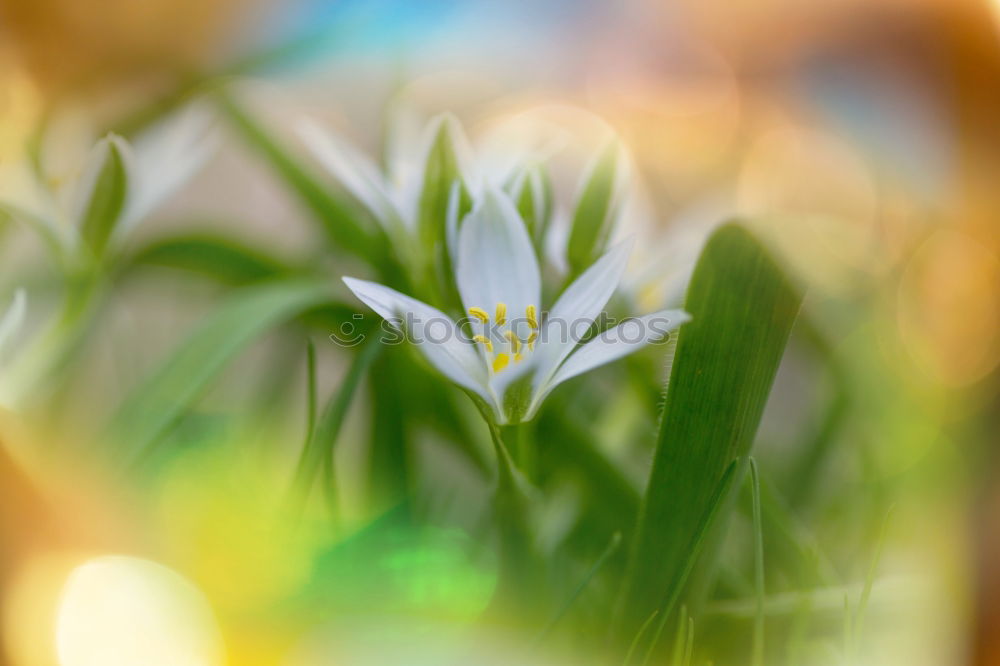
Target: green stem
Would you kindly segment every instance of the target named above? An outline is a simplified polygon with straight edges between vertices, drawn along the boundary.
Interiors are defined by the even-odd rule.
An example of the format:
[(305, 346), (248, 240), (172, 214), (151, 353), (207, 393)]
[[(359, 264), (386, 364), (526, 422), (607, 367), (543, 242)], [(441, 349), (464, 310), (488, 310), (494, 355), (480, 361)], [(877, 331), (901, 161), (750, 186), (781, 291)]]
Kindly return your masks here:
[[(490, 419), (487, 419), (495, 454), (497, 459), (497, 492), (511, 492), (516, 494), (518, 490), (515, 475), (515, 465), (504, 437), (505, 431)], [(507, 435), (509, 440), (509, 431), (506, 431)]]
[(536, 468), (536, 461), (527, 423), (513, 424), (500, 427), (500, 436), (517, 469), (529, 479), (533, 479)]
[(495, 608), (505, 614), (515, 609), (518, 617), (525, 617), (540, 609), (538, 594), (539, 587), (536, 583), (538, 568), (527, 518), (528, 510), (528, 499), (519, 482), (516, 469), (510, 456), (508, 442), (504, 438), (504, 434), (510, 435), (511, 430), (503, 430), (484, 414), (488, 423), (497, 461), (497, 477), (494, 498), (494, 506), (499, 533), (499, 578), (494, 603)]

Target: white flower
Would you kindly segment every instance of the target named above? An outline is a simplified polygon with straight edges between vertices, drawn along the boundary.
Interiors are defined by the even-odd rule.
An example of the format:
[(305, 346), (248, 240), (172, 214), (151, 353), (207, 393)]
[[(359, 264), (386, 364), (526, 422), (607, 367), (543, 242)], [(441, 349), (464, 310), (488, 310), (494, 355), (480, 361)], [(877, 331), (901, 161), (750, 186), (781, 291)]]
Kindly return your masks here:
[[(426, 264), (438, 260), (432, 248), (440, 240), (444, 240), (451, 257), (458, 220), (454, 219), (460, 207), (463, 193), (475, 201), (489, 187), (508, 189), (516, 198), (525, 193), (532, 198), (535, 219), (550, 215), (551, 202), (544, 199), (545, 184), (538, 166), (559, 147), (554, 139), (547, 145), (533, 139), (517, 141), (509, 138), (501, 145), (488, 143), (475, 152), (458, 121), (451, 113), (435, 116), (419, 130), (413, 130), (413, 118), (402, 111), (396, 119), (389, 141), (387, 170), (383, 172), (371, 159), (344, 139), (305, 119), (298, 124), (299, 135), (318, 160), (379, 223), (394, 242), (402, 257), (418, 270)], [(539, 238), (544, 233), (545, 220), (534, 220)], [(446, 212), (450, 220), (447, 229), (441, 224)]]
[(440, 115), (431, 120), (420, 134), (418, 141), (406, 141), (392, 147), (388, 171), (384, 174), (374, 161), (341, 137), (329, 132), (310, 120), (303, 120), (298, 127), (299, 134), (322, 165), (369, 211), (392, 237), (416, 235), (419, 213), (419, 202), (424, 185), (427, 161), (434, 144), (442, 134), (454, 149), (460, 175), (471, 170), (471, 149), (457, 121), (451, 115)]
[(489, 188), (460, 226), (456, 244), (455, 279), (472, 333), (471, 337), (461, 325), (437, 309), (384, 286), (348, 277), (343, 279), (355, 295), (386, 320), (398, 324), (429, 362), (449, 379), (478, 396), (491, 407), (497, 424), (516, 423), (531, 418), (550, 391), (563, 381), (638, 350), (645, 345), (661, 339), (690, 318), (682, 310), (667, 310), (623, 322), (583, 344), (578, 344), (613, 294), (624, 270), (630, 249), (628, 242), (617, 245), (597, 261), (564, 291), (543, 320), (541, 316), (541, 288), (538, 262), (523, 222), (507, 196)]
[[(110, 134), (97, 142), (87, 151), (73, 151), (72, 146), (81, 144), (82, 129), (74, 126), (71, 137), (62, 136), (65, 132), (54, 132), (53, 140), (57, 144), (44, 151), (39, 165), (33, 167), (26, 161), (0, 173), (0, 210), (39, 228), (58, 248), (72, 250), (98, 225), (108, 234), (99, 240), (102, 246), (125, 233), (145, 217), (190, 178), (216, 147), (210, 133), (210, 118), (204, 109), (192, 108), (165, 121), (142, 134), (131, 145), (120, 136)], [(88, 226), (88, 219), (100, 214), (107, 218)]]

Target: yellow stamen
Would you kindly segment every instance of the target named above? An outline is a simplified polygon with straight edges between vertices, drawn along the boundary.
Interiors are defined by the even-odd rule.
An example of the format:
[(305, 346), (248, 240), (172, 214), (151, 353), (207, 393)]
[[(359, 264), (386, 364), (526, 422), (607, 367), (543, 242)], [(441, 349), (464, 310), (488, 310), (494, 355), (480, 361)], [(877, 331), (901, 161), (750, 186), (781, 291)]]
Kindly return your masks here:
[(510, 343), (514, 354), (518, 354), (520, 352), (521, 342), (513, 332), (509, 330), (505, 332), (505, 336)]
[(514, 359), (515, 363), (517, 363), (521, 362), (524, 358), (523, 354), (518, 353), (514, 355)]
[(476, 307), (472, 307), (467, 311), (473, 316), (483, 323), (487, 323), (489, 321), (489, 317), (487, 312), (481, 308)]
[(492, 352), (493, 350), (493, 345), (491, 341), (486, 337), (482, 335), (475, 335), (473, 338), (474, 342), (482, 343), (486, 347), (487, 351)]
[(501, 302), (496, 304), (496, 315), (495, 319), (497, 324), (500, 325), (504, 324), (506, 321), (506, 316), (507, 308), (506, 304)]
[(533, 351), (535, 342), (537, 340), (538, 334), (537, 332), (532, 332), (529, 336), (525, 342), (529, 350)]
[(528, 305), (526, 309), (526, 315), (528, 322), (529, 326), (533, 329), (538, 329), (538, 324), (536, 307), (533, 305)]
[(507, 366), (509, 362), (509, 358), (508, 354), (504, 353), (498, 353), (493, 362), (493, 372), (498, 373), (501, 371)]

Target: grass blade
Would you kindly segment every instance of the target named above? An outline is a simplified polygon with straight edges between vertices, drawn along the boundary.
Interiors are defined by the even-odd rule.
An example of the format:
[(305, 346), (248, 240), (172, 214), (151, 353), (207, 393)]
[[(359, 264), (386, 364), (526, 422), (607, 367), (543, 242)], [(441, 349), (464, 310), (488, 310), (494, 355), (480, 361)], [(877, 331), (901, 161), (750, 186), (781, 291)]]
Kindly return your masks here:
[(648, 630), (653, 621), (660, 612), (655, 609), (646, 620), (639, 628), (630, 645), (623, 662), (623, 666), (628, 666), (631, 662), (633, 655), (641, 642), (643, 637)]
[(751, 485), (755, 559), (755, 585), (757, 609), (754, 625), (752, 649), (752, 666), (763, 666), (764, 660), (764, 608), (765, 588), (763, 538), (763, 530), (761, 514), (760, 483), (756, 461), (752, 456), (749, 460)]
[(635, 628), (666, 599), (676, 598), (693, 554), (689, 549), (727, 469), (750, 448), (802, 297), (759, 244), (746, 230), (732, 224), (720, 228), (709, 240), (694, 272), (685, 305), (694, 318), (679, 333), (651, 474), (643, 502), (616, 625), (619, 639), (634, 634)]
[[(686, 650), (688, 639), (688, 614), (685, 606), (682, 606), (679, 615), (678, 624), (671, 661), (670, 662), (671, 666), (681, 666)], [(652, 652), (654, 645), (650, 645), (650, 650), (646, 657), (647, 662)]]
[(536, 645), (544, 640), (570, 609), (591, 581), (611, 557), (618, 549), (622, 540), (621, 533), (615, 533), (608, 545), (575, 588), (566, 601), (560, 608), (549, 623), (536, 639)]
[(867, 573), (856, 613), (853, 619), (853, 627), (851, 634), (853, 645), (856, 650), (859, 646), (865, 617), (879, 563), (880, 563), (890, 520), (894, 507), (890, 506), (882, 525), (875, 551)]
[(346, 376), (338, 389), (331, 397), (325, 406), (321, 417), (314, 429), (310, 427), (310, 436), (303, 450), (296, 470), (294, 486), (302, 502), (306, 501), (318, 471), (322, 471), (327, 485), (335, 479), (332, 461), (333, 448), (353, 398), (362, 379), (383, 346), (380, 339), (376, 338), (367, 343), (354, 358)]

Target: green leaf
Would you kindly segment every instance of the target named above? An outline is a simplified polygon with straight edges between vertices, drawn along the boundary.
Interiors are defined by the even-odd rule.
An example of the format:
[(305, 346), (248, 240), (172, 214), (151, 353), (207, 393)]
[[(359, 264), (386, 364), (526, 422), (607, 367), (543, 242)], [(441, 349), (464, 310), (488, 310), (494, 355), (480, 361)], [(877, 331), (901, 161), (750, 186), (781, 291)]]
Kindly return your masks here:
[(448, 250), (447, 231), (448, 211), (454, 188), (458, 187), (457, 213), (459, 222), (472, 207), (471, 197), (465, 184), (460, 162), (458, 145), (461, 130), (450, 116), (442, 116), (439, 121), (424, 167), (422, 188), (418, 204), (418, 236), (422, 251), (415, 255), (421, 259), (417, 268), (424, 294), (430, 302), (443, 308), (461, 308), (461, 300), (454, 281), (451, 255)]
[(567, 599), (561, 606), (539, 635), (535, 642), (537, 646), (548, 636), (560, 621), (569, 611), (579, 598), (586, 588), (602, 568), (618, 549), (622, 540), (621, 532), (615, 532), (607, 546), (573, 590)]
[(603, 150), (597, 158), (584, 185), (575, 209), (567, 249), (567, 257), (571, 271), (571, 277), (578, 275), (591, 265), (604, 253), (610, 236), (618, 209), (617, 202), (619, 146), (617, 142), (611, 142)]
[(348, 251), (367, 259), (377, 265), (386, 260), (384, 238), (378, 231), (362, 226), (360, 219), (348, 206), (336, 197), (249, 114), (228, 94), (220, 92), (217, 97), (221, 111), (241, 137), (266, 160), (274, 171), (322, 225), (325, 232), (333, 242)]
[(110, 135), (98, 144), (96, 162), (92, 166), (96, 171), (92, 189), (89, 194), (80, 219), (80, 233), (83, 240), (96, 257), (102, 255), (112, 235), (124, 209), (128, 191), (128, 174), (125, 155), (128, 147), (121, 138), (114, 135)]
[[(295, 474), (295, 489), (303, 502), (307, 499), (318, 472), (322, 470), (328, 496), (332, 495), (332, 484), (335, 477), (333, 465), (333, 449), (348, 410), (359, 385), (374, 360), (383, 347), (380, 338), (376, 337), (369, 341), (354, 358), (345, 378), (335, 393), (331, 395), (314, 430), (310, 425), (310, 435), (300, 457)], [(310, 393), (315, 390), (315, 378), (312, 374)], [(313, 355), (311, 363), (315, 363)]]
[(456, 147), (456, 130), (450, 118), (444, 117), (440, 121), (429, 151), (425, 165), (423, 184), (418, 204), (418, 228), (421, 241), (425, 248), (426, 256), (434, 256), (435, 252), (446, 245), (446, 219), (451, 191), (455, 182), (460, 183), (463, 204), (460, 209), (467, 208), (469, 196), (464, 184)]
[(510, 187), (510, 193), (534, 243), (536, 250), (541, 253), (554, 209), (554, 199), (553, 186), (547, 170), (540, 165), (532, 165), (522, 170), (516, 177)]
[(752, 510), (754, 534), (754, 557), (755, 587), (757, 603), (757, 612), (754, 625), (752, 648), (752, 666), (763, 666), (764, 662), (765, 619), (764, 615), (765, 581), (763, 530), (761, 514), (761, 496), (759, 474), (755, 459), (750, 457), (749, 462), (752, 502)]
[(405, 500), (410, 496), (414, 460), (413, 439), (410, 423), (410, 406), (411, 386), (407, 381), (405, 361), (401, 358), (410, 351), (394, 344), (392, 349), (388, 349), (374, 362), (370, 380), (371, 404), (375, 406), (371, 413), (371, 430), (369, 451), (369, 485), (370, 501), (373, 506), (387, 507)]
[(132, 392), (119, 408), (109, 426), (109, 441), (119, 444), (130, 462), (144, 455), (157, 439), (196, 398), (215, 376), (248, 344), (269, 329), (294, 317), (300, 313), (330, 300), (331, 292), (328, 285), (311, 282), (282, 282), (246, 288), (221, 305), (199, 325), (164, 359), (156, 370)]
[[(729, 494), (737, 474), (739, 462), (734, 460), (723, 473), (722, 477), (715, 486), (702, 514), (697, 521), (692, 537), (686, 547), (687, 556), (682, 566), (675, 574), (673, 579), (668, 586), (669, 592), (655, 612), (661, 613), (661, 622), (666, 622), (679, 599), (684, 583), (690, 575), (706, 543), (711, 527)], [(659, 636), (658, 631), (647, 647), (646, 662), (657, 647), (655, 642)], [(694, 635), (692, 627), (689, 638)]]
[(209, 276), (225, 284), (240, 285), (288, 274), (294, 272), (292, 268), (280, 259), (261, 249), (253, 247), (235, 239), (222, 236), (196, 232), (158, 239), (138, 249), (126, 262), (126, 270), (144, 266), (158, 266), (185, 270)]
[(637, 626), (666, 600), (677, 595), (693, 555), (688, 549), (725, 471), (749, 452), (791, 328), (800, 306), (802, 297), (755, 239), (738, 225), (728, 225), (719, 229), (709, 240), (698, 263), (688, 291), (685, 309), (692, 314), (692, 321), (680, 330), (652, 467), (624, 587), (618, 630), (620, 638), (634, 635)]

